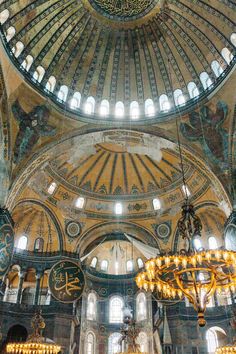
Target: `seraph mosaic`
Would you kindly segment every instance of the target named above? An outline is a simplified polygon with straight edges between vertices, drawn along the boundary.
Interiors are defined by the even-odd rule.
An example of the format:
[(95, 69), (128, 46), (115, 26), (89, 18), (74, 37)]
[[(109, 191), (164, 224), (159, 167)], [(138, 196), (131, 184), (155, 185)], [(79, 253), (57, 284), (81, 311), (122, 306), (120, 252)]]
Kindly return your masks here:
[(227, 151), (228, 153), (228, 135), (226, 131), (223, 126), (228, 114), (228, 107), (226, 103), (222, 101), (219, 101), (216, 106), (215, 112), (208, 106), (202, 106), (199, 112), (193, 111), (189, 116), (189, 123), (181, 123), (180, 127), (181, 131), (185, 138), (191, 141), (199, 141), (202, 145), (204, 152), (211, 162), (219, 165), (221, 169), (227, 168), (228, 164)]
[(23, 158), (28, 157), (30, 153), (35, 144), (37, 143), (40, 137), (46, 137), (55, 135), (57, 129), (48, 124), (50, 114), (49, 110), (45, 105), (35, 106), (31, 112), (27, 113), (23, 110), (18, 100), (16, 100), (12, 106), (12, 111), (15, 118), (19, 125), (19, 130), (15, 141), (14, 150), (13, 162), (16, 163), (20, 162)]

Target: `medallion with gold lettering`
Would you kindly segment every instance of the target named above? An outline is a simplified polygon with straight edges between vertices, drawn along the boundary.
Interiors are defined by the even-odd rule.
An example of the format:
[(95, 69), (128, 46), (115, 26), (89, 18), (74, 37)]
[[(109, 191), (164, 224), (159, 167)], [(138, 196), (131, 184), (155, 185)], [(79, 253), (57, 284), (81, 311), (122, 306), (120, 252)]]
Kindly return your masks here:
[(14, 223), (8, 210), (0, 208), (0, 280), (5, 275), (10, 265), (13, 253), (14, 241), (14, 231), (13, 229)]
[(69, 260), (62, 260), (54, 265), (51, 270), (49, 276), (48, 282), (50, 290), (54, 298), (61, 302), (67, 303), (71, 303), (77, 300), (81, 297), (85, 284), (85, 280), (83, 272), (78, 264)]

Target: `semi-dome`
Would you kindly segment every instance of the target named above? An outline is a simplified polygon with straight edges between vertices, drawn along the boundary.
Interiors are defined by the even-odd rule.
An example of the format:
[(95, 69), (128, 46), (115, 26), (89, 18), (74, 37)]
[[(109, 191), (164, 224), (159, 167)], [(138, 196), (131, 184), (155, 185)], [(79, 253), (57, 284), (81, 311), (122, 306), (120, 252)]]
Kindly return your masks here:
[(134, 120), (160, 116), (167, 116), (178, 107), (184, 109), (210, 93), (223, 79), (232, 66), (236, 40), (233, 8), (236, 6), (230, 1), (197, 1), (155, 0), (129, 1), (95, 0), (45, 1), (37, 0), (32, 2), (3, 1), (0, 6), (0, 18), (5, 46), (11, 58), (28, 80), (61, 106), (65, 106), (75, 114), (96, 117), (123, 119), (129, 116)]

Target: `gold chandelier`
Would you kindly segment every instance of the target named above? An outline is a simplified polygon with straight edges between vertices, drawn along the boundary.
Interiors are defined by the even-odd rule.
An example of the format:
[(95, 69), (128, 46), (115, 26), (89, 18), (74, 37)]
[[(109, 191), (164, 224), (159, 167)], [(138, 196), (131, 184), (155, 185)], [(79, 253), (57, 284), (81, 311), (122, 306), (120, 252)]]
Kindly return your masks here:
[(40, 313), (36, 313), (32, 320), (31, 325), (34, 331), (33, 332), (28, 338), (26, 342), (24, 343), (11, 343), (7, 344), (6, 352), (8, 353), (15, 354), (57, 354), (61, 349), (61, 347), (57, 345), (53, 342), (46, 342), (45, 338), (41, 336), (40, 331), (45, 328), (45, 323), (43, 318)]
[(216, 350), (215, 354), (226, 354), (233, 353), (235, 354), (236, 352), (236, 344), (231, 346), (230, 345), (224, 346), (216, 349)]

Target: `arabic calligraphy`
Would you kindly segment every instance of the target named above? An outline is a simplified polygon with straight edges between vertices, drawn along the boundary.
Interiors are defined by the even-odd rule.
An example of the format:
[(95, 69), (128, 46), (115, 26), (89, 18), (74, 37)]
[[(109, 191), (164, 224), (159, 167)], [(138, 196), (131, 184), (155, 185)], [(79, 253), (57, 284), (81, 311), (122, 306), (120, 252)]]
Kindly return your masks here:
[(13, 229), (11, 225), (9, 224), (5, 224), (0, 227), (0, 280), (6, 272), (10, 264), (13, 251), (14, 239)]
[(66, 302), (68, 303), (73, 302), (80, 298), (82, 294), (84, 286), (84, 276), (82, 271), (78, 264), (71, 261), (61, 261), (54, 265), (50, 271), (49, 280), (49, 285), (52, 295), (58, 300), (62, 302)]
[(129, 17), (137, 15), (144, 12), (147, 8), (151, 6), (154, 2), (153, 0), (94, 0), (95, 3), (103, 10), (111, 15)]

